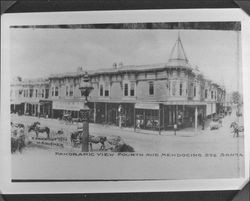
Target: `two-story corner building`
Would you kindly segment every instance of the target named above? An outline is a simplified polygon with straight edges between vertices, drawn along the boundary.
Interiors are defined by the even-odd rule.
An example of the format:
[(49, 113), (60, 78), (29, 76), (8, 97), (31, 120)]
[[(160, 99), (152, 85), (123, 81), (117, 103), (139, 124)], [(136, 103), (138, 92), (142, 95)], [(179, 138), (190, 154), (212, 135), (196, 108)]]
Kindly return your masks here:
[[(46, 116), (51, 117), (52, 106), (52, 102), (49, 99), (49, 80), (43, 79), (33, 79), (23, 80), (19, 79), (18, 82), (16, 79), (15, 81), (11, 83), (11, 112), (18, 112), (19, 114), (23, 114), (35, 116)], [(15, 97), (13, 97), (13, 93), (15, 90)], [(16, 103), (17, 104), (12, 104), (12, 103)]]
[[(197, 127), (203, 117), (216, 113), (217, 86), (210, 81), (205, 79), (197, 68), (192, 68), (185, 53), (180, 37), (179, 36), (173, 47), (167, 63), (148, 65), (132, 65), (114, 64), (112, 68), (103, 68), (99, 70), (88, 71), (93, 88), (89, 98), (91, 111), (91, 119), (93, 122), (117, 125), (121, 122), (123, 126), (132, 127), (136, 129), (156, 129), (158, 130), (171, 128), (175, 123), (180, 127), (192, 126)], [(79, 116), (79, 111), (83, 106), (83, 99), (79, 87), (83, 81), (83, 72), (80, 68), (76, 73), (69, 73), (49, 76), (50, 84), (50, 95), (53, 102), (53, 118), (60, 118), (66, 112), (70, 112), (74, 118)]]

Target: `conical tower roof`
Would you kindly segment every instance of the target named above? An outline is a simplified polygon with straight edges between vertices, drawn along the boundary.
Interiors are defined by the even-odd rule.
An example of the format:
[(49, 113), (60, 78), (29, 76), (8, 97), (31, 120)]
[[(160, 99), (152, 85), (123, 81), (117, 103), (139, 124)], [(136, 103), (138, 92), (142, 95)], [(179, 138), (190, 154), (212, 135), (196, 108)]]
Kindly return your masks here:
[(178, 34), (178, 36), (177, 40), (174, 45), (171, 51), (170, 56), (168, 62), (168, 66), (181, 67), (185, 67), (190, 68), (189, 62), (186, 55), (180, 36), (180, 34)]

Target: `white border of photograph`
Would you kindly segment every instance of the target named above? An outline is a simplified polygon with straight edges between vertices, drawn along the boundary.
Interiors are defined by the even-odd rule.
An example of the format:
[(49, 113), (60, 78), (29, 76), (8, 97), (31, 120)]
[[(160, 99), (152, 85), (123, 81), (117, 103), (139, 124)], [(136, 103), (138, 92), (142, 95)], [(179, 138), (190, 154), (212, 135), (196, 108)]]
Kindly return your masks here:
[[(249, 71), (250, 62), (249, 58), (250, 52), (250, 40), (248, 36), (250, 35), (250, 25), (249, 17), (240, 9), (193, 9), (181, 10), (146, 10), (124, 11), (101, 11), (79, 12), (35, 13), (6, 14), (2, 15), (1, 24), (1, 90), (1, 124), (0, 147), (1, 166), (0, 177), (0, 191), (5, 194), (12, 193), (24, 194), (27, 193), (84, 193), (107, 192), (133, 192), (176, 191), (222, 190), (231, 190), (240, 189), (246, 184), (249, 179), (249, 126), (248, 121), (250, 118), (248, 111), (250, 111), (249, 102), (250, 104), (250, 94), (248, 88), (250, 85), (249, 76), (250, 78), (250, 69)], [(25, 182), (15, 183), (11, 182), (11, 161), (10, 142), (9, 135), (5, 134), (10, 132), (10, 124), (9, 93), (10, 89), (9, 54), (9, 25), (33, 25), (66, 24), (82, 24), (105, 23), (166, 22), (194, 22), (196, 21), (241, 21), (242, 31), (242, 54), (243, 76), (243, 83), (245, 134), (245, 178), (233, 179), (189, 180), (172, 180), (150, 181), (135, 181), (75, 182)]]

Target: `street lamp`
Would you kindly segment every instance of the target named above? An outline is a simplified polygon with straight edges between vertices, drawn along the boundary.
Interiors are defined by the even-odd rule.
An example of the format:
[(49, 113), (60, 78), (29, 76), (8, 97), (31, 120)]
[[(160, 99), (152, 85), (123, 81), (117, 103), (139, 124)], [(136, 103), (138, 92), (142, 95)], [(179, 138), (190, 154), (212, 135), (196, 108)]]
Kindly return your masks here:
[(86, 71), (83, 77), (83, 82), (79, 89), (81, 91), (81, 95), (85, 97), (83, 108), (80, 112), (81, 118), (83, 122), (83, 129), (81, 138), (82, 140), (82, 152), (88, 152), (89, 150), (88, 143), (89, 145), (89, 107), (87, 106), (88, 100), (89, 99), (87, 99), (90, 93), (93, 88), (91, 85), (89, 76), (87, 72)]

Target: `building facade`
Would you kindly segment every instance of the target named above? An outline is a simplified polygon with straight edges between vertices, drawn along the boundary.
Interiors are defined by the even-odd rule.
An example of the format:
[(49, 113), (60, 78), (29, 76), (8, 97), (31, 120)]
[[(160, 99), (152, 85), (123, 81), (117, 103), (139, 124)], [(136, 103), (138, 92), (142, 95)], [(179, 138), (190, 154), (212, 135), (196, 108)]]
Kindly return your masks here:
[(50, 100), (49, 93), (49, 80), (43, 79), (23, 80), (20, 78), (13, 80), (11, 84), (11, 93), (10, 97), (11, 107), (11, 112), (21, 114), (33, 116), (43, 116), (52, 117), (52, 101)]
[[(88, 71), (93, 89), (90, 94), (89, 99), (89, 105), (91, 113), (90, 121), (97, 123), (128, 127), (132, 127), (136, 129), (165, 130), (172, 129), (174, 125), (181, 127), (193, 127), (197, 128), (204, 118), (212, 116), (222, 110), (226, 92), (222, 87), (210, 80), (204, 78), (198, 67), (192, 67), (185, 53), (180, 37), (179, 36), (173, 47), (168, 61), (165, 63), (150, 65), (141, 65), (137, 66), (133, 65), (127, 66), (121, 63), (115, 64), (110, 68), (103, 68), (100, 70), (92, 70)], [(60, 118), (65, 114), (70, 114), (74, 118), (79, 118), (79, 112), (83, 107), (83, 97), (79, 88), (83, 82), (84, 71), (80, 68), (76, 72), (54, 75), (50, 75), (47, 81), (42, 85), (31, 85), (34, 89), (41, 87), (44, 89), (49, 90), (47, 100), (51, 102), (51, 117), (56, 118)], [(35, 104), (42, 101), (36, 99)], [(27, 87), (25, 84), (21, 87)]]

